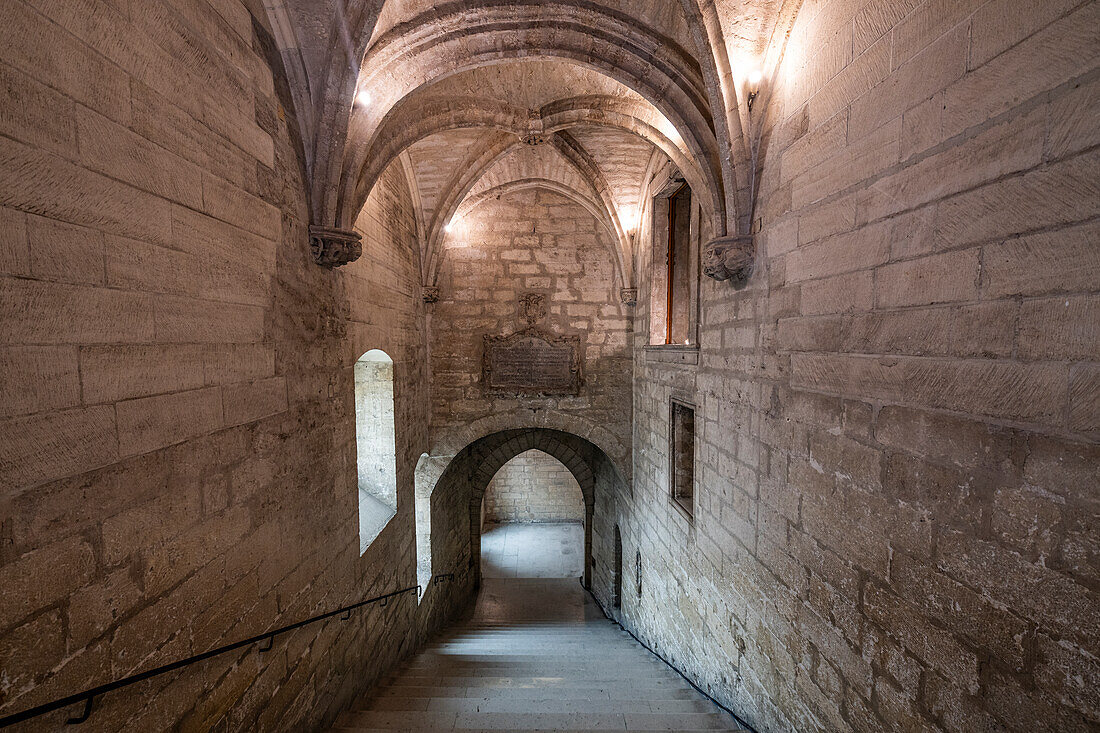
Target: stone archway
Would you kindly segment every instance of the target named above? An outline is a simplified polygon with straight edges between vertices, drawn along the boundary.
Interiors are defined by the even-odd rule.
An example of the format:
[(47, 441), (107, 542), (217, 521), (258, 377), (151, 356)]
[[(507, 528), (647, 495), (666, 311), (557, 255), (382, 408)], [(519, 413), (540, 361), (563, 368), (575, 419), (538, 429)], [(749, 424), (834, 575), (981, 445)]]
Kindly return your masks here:
[(584, 536), (584, 585), (590, 588), (593, 568), (593, 514), (597, 494), (614, 489), (610, 482), (624, 483), (610, 456), (593, 443), (573, 433), (547, 428), (522, 428), (498, 431), (473, 441), (455, 455), (441, 475), (436, 487), (448, 491), (466, 491), (469, 510), (469, 562), (476, 584), (480, 586), (481, 504), (487, 487), (498, 470), (514, 457), (532, 449), (540, 450), (561, 462), (575, 478), (581, 489), (585, 507)]

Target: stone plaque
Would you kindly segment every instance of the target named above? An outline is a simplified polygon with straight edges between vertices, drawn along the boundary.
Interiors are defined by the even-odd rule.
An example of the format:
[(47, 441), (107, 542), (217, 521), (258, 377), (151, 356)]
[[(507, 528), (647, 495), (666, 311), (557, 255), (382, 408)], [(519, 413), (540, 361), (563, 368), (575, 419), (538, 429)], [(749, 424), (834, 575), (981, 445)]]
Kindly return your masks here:
[(582, 382), (580, 351), (580, 336), (562, 336), (546, 333), (536, 329), (527, 329), (506, 337), (485, 336), (483, 379), (488, 392), (500, 394), (543, 395), (578, 395)]

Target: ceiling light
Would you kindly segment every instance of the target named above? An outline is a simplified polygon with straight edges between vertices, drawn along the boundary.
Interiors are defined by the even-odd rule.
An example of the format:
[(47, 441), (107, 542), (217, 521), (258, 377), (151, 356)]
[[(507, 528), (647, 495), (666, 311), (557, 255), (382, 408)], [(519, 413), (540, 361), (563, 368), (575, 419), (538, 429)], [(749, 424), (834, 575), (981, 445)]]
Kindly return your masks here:
[(356, 97), (356, 103), (360, 106), (364, 107), (370, 105), (372, 101), (371, 95), (368, 91), (364, 90), (358, 93)]

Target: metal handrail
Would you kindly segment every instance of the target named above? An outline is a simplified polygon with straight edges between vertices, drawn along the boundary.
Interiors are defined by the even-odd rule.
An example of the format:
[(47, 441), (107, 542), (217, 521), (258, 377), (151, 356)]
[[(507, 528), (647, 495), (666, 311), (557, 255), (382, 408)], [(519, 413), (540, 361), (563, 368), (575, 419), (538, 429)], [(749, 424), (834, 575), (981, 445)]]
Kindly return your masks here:
[[(67, 724), (82, 724), (90, 716), (95, 698), (107, 693), (253, 644), (261, 644), (257, 651), (264, 652), (271, 650), (276, 636), (340, 615), (340, 620), (348, 620), (355, 609), (379, 602), (385, 607), (390, 599), (414, 591), (419, 595), (422, 588), (419, 584), (368, 599), (230, 644), (170, 663), (33, 707), (20, 712), (0, 717), (0, 728), (7, 727), (80, 702), (85, 702), (81, 715), (67, 720)], [(454, 572), (434, 576), (433, 583), (447, 578), (454, 579)]]

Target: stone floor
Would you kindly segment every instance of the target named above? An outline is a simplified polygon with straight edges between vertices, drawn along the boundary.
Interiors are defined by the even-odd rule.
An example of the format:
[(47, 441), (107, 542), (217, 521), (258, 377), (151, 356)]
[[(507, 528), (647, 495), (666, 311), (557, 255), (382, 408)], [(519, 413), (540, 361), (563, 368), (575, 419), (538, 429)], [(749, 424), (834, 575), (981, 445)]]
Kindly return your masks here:
[(584, 536), (583, 525), (576, 523), (529, 523), (487, 524), (482, 531), (482, 578), (579, 578), (583, 573), (583, 550)]
[(484, 561), (521, 575), (559, 568), (567, 577), (486, 577), (471, 615), (413, 657), (381, 687), (364, 696), (355, 709), (340, 716), (335, 731), (447, 730), (570, 731), (603, 730), (659, 731), (741, 730), (734, 721), (606, 618), (577, 581), (580, 534), (579, 525), (503, 525), (485, 533), (492, 541), (483, 545)]

